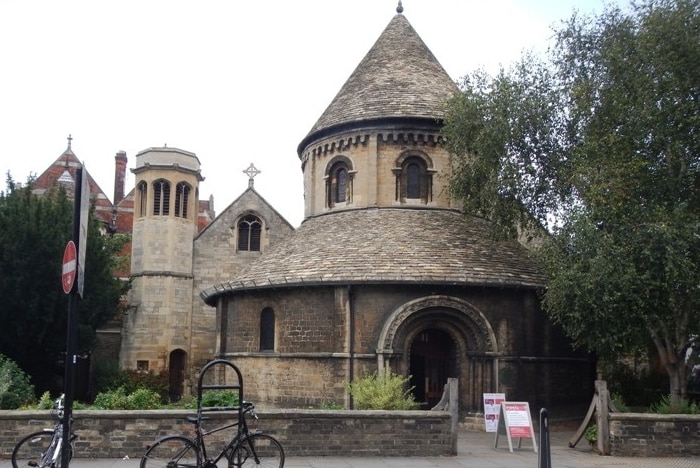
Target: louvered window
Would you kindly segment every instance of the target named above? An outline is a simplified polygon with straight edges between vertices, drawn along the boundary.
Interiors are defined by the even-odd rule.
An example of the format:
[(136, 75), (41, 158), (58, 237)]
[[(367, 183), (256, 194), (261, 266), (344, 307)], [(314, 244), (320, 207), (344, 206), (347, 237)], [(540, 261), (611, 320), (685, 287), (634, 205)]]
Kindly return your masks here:
[(163, 180), (154, 181), (154, 205), (153, 214), (166, 216), (169, 214), (170, 194), (170, 182)]
[(260, 251), (262, 228), (262, 223), (258, 218), (252, 215), (247, 215), (241, 219), (238, 224), (238, 251)]
[(148, 211), (147, 208), (148, 199), (147, 196), (147, 186), (146, 182), (141, 181), (138, 185), (138, 194), (139, 206), (138, 217), (142, 217), (146, 216)]
[(184, 182), (182, 182), (177, 184), (176, 188), (175, 209), (175, 216), (178, 217), (187, 218), (188, 216), (187, 210), (189, 201), (189, 197), (191, 188), (190, 185)]

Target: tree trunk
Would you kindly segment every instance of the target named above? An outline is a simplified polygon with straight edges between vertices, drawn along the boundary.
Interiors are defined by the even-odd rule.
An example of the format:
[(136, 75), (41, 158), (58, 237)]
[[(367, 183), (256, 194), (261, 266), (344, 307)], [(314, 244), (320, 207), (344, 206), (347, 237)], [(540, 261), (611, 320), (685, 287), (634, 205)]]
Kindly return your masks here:
[(669, 394), (670, 404), (675, 405), (687, 398), (687, 365), (685, 361), (685, 356), (677, 356), (673, 349), (665, 345), (664, 341), (660, 340), (656, 334), (652, 332), (652, 338), (659, 354), (660, 360), (666, 371), (670, 382)]

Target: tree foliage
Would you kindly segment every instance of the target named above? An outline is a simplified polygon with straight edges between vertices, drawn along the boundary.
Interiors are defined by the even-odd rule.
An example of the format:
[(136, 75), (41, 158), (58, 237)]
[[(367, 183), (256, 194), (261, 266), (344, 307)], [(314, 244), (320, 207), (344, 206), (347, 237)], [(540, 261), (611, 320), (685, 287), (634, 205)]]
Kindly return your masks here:
[(463, 79), (463, 94), (450, 103), (445, 130), (453, 153), (459, 155), (453, 183), (454, 192), (464, 200), (466, 211), (492, 220), (501, 235), (515, 236), (522, 229), (545, 226), (550, 233), (537, 255), (549, 280), (542, 304), (554, 321), (562, 325), (574, 342), (610, 359), (652, 342), (670, 378), (673, 399), (685, 395), (686, 353), (700, 334), (700, 79), (700, 4), (691, 0), (647, 0), (625, 11), (610, 6), (599, 17), (572, 16), (555, 31), (555, 43), (544, 60), (526, 54), (518, 64), (491, 77), (480, 71)]
[[(8, 175), (7, 192), (0, 194), (0, 295), (2, 302), (0, 309), (0, 352), (13, 360), (30, 375), (38, 391), (51, 390), (56, 392), (57, 377), (62, 376), (63, 371), (60, 365), (66, 344), (68, 300), (61, 287), (61, 267), (64, 249), (72, 234), (73, 203), (62, 189), (54, 189), (41, 196), (32, 194), (31, 185), (18, 189)], [(79, 303), (78, 345), (81, 353), (89, 351), (95, 340), (95, 330), (118, 313), (120, 300), (128, 285), (114, 277), (115, 256), (121, 249), (127, 239), (103, 237), (100, 230), (102, 223), (91, 213), (88, 232), (85, 272), (85, 286), (83, 298)]]

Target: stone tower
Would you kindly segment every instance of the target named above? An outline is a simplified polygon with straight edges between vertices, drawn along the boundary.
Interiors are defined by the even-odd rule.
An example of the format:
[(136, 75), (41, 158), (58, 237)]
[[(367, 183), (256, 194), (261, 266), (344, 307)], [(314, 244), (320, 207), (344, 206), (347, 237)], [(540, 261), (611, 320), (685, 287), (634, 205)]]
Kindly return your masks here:
[(458, 88), (404, 16), (397, 14), (349, 78), (308, 134), (298, 146), (304, 175), (305, 197), (305, 217), (344, 210), (380, 207), (455, 208), (448, 189), (451, 169), (449, 152), (444, 148), (440, 120), (445, 102), (458, 92)]
[(163, 147), (146, 149), (137, 154), (135, 167), (132, 171), (135, 176), (134, 211), (132, 241), (131, 275), (133, 281), (130, 298), (131, 309), (124, 324), (120, 362), (120, 368), (159, 372), (167, 368), (170, 372), (170, 391), (173, 398), (183, 395), (187, 362), (190, 352), (190, 334), (193, 287), (193, 240), (197, 232), (199, 182), (203, 180), (200, 171), (200, 162), (194, 153), (174, 148)]

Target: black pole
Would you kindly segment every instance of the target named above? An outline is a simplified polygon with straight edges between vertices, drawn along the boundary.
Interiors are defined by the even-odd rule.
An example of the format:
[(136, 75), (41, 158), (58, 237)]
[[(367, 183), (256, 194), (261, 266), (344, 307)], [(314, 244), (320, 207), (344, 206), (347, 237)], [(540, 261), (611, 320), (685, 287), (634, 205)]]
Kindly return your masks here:
[[(69, 295), (65, 365), (64, 388), (64, 406), (62, 426), (63, 432), (61, 458), (61, 468), (68, 468), (71, 456), (70, 442), (72, 431), (72, 410), (75, 388), (75, 380), (77, 360), (78, 303), (77, 281), (75, 281)], [(79, 252), (81, 202), (83, 169), (79, 167), (76, 172), (72, 234), (72, 239), (76, 246), (76, 251)], [(76, 267), (76, 277), (78, 270)]]
[(540, 442), (538, 464), (538, 468), (551, 468), (551, 462), (550, 443), (548, 419), (547, 409), (543, 408), (540, 411)]

